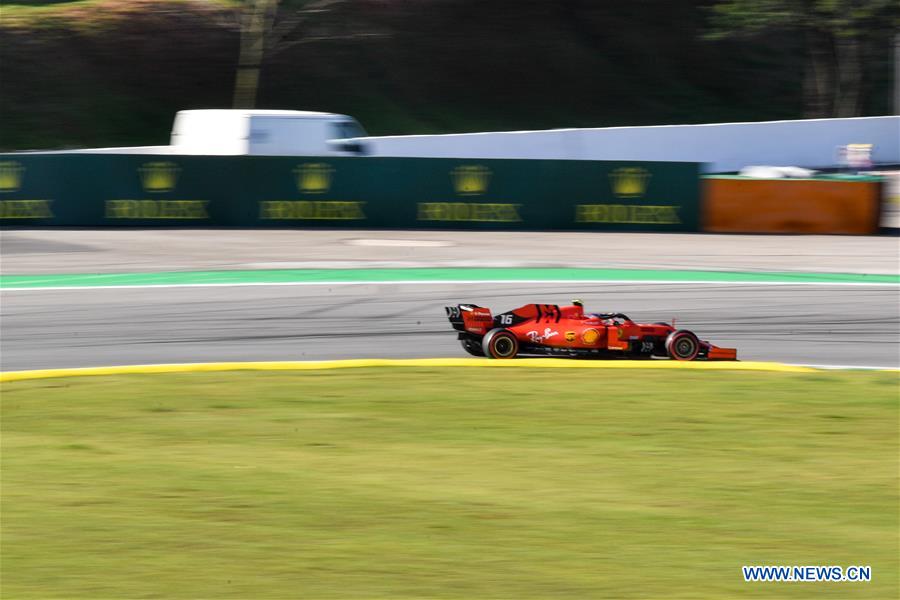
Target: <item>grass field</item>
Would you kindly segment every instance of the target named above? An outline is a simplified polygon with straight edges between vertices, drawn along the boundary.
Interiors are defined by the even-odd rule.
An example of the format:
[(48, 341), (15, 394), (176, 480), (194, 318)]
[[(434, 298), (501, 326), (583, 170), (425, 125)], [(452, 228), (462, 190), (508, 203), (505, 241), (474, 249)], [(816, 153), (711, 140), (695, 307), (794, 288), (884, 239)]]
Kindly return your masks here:
[[(75, 378), (6, 383), (2, 389), (2, 598), (6, 599), (91, 598), (896, 598), (898, 593), (898, 374), (828, 372), (805, 374), (662, 371), (415, 369), (360, 369), (296, 373), (220, 373)], [(872, 565), (871, 583), (743, 583), (742, 564)]]

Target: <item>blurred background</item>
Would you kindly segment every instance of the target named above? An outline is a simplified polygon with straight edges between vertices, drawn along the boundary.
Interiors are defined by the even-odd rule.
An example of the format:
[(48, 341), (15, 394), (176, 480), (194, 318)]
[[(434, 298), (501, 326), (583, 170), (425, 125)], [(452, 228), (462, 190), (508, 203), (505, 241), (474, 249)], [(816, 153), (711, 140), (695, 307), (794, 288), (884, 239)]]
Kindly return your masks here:
[(242, 107), (318, 110), (354, 115), (374, 135), (765, 120), (880, 115), (894, 112), (894, 69), (900, 4), (894, 0), (647, 0), (608, 2), (585, 0), (320, 0), (302, 1), (254, 0), (22, 0), (2, 3), (0, 22), (0, 150), (166, 144), (175, 112), (182, 109)]

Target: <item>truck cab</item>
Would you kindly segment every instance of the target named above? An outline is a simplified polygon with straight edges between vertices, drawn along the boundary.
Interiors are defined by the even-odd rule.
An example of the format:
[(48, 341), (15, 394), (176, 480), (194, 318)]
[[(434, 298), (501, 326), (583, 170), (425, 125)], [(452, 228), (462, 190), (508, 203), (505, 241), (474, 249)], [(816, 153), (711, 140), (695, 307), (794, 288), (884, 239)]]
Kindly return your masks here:
[(202, 109), (180, 111), (176, 114), (171, 136), (171, 146), (175, 154), (292, 156), (359, 156), (367, 153), (366, 132), (355, 119), (347, 115), (308, 111), (274, 110)]

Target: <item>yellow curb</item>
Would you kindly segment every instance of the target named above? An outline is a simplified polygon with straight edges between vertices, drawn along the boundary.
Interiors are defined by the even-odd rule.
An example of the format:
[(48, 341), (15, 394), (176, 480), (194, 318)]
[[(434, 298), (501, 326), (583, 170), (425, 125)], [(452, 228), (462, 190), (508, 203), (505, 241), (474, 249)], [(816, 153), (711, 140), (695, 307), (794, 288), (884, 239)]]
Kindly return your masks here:
[(356, 359), (325, 361), (237, 362), (138, 365), (0, 372), (0, 382), (7, 382), (51, 378), (112, 375), (231, 371), (246, 370), (266, 371), (313, 370), (377, 367), (460, 367), (520, 368), (631, 369), (658, 369), (756, 371), (799, 373), (809, 373), (818, 372), (816, 368), (769, 362), (685, 362), (654, 360), (633, 361), (629, 360), (595, 361), (548, 358), (513, 360), (495, 360), (475, 358), (445, 358), (441, 359)]

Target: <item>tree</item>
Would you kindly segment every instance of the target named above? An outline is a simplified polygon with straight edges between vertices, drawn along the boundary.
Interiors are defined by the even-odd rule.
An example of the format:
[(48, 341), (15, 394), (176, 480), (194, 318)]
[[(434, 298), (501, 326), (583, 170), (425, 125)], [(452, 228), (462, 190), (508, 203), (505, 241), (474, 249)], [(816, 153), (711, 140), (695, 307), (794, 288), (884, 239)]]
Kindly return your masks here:
[[(383, 33), (368, 31), (349, 32), (344, 28), (339, 32), (315, 22), (315, 17), (328, 12), (343, 4), (347, 4), (352, 0), (245, 0), (240, 15), (240, 51), (235, 81), (233, 108), (254, 108), (256, 104), (261, 70), (265, 60), (291, 47), (302, 44), (326, 41), (347, 40), (363, 38), (382, 37)], [(306, 30), (314, 26), (318, 29), (315, 35)]]
[(751, 36), (775, 30), (800, 34), (805, 50), (805, 64), (803, 80), (804, 114), (809, 118), (832, 117), (852, 117), (860, 114), (866, 75), (864, 68), (867, 57), (883, 46), (885, 52), (889, 51), (891, 35), (900, 25), (900, 4), (895, 0), (723, 0), (711, 7), (712, 30), (707, 36), (712, 39), (742, 36)]

